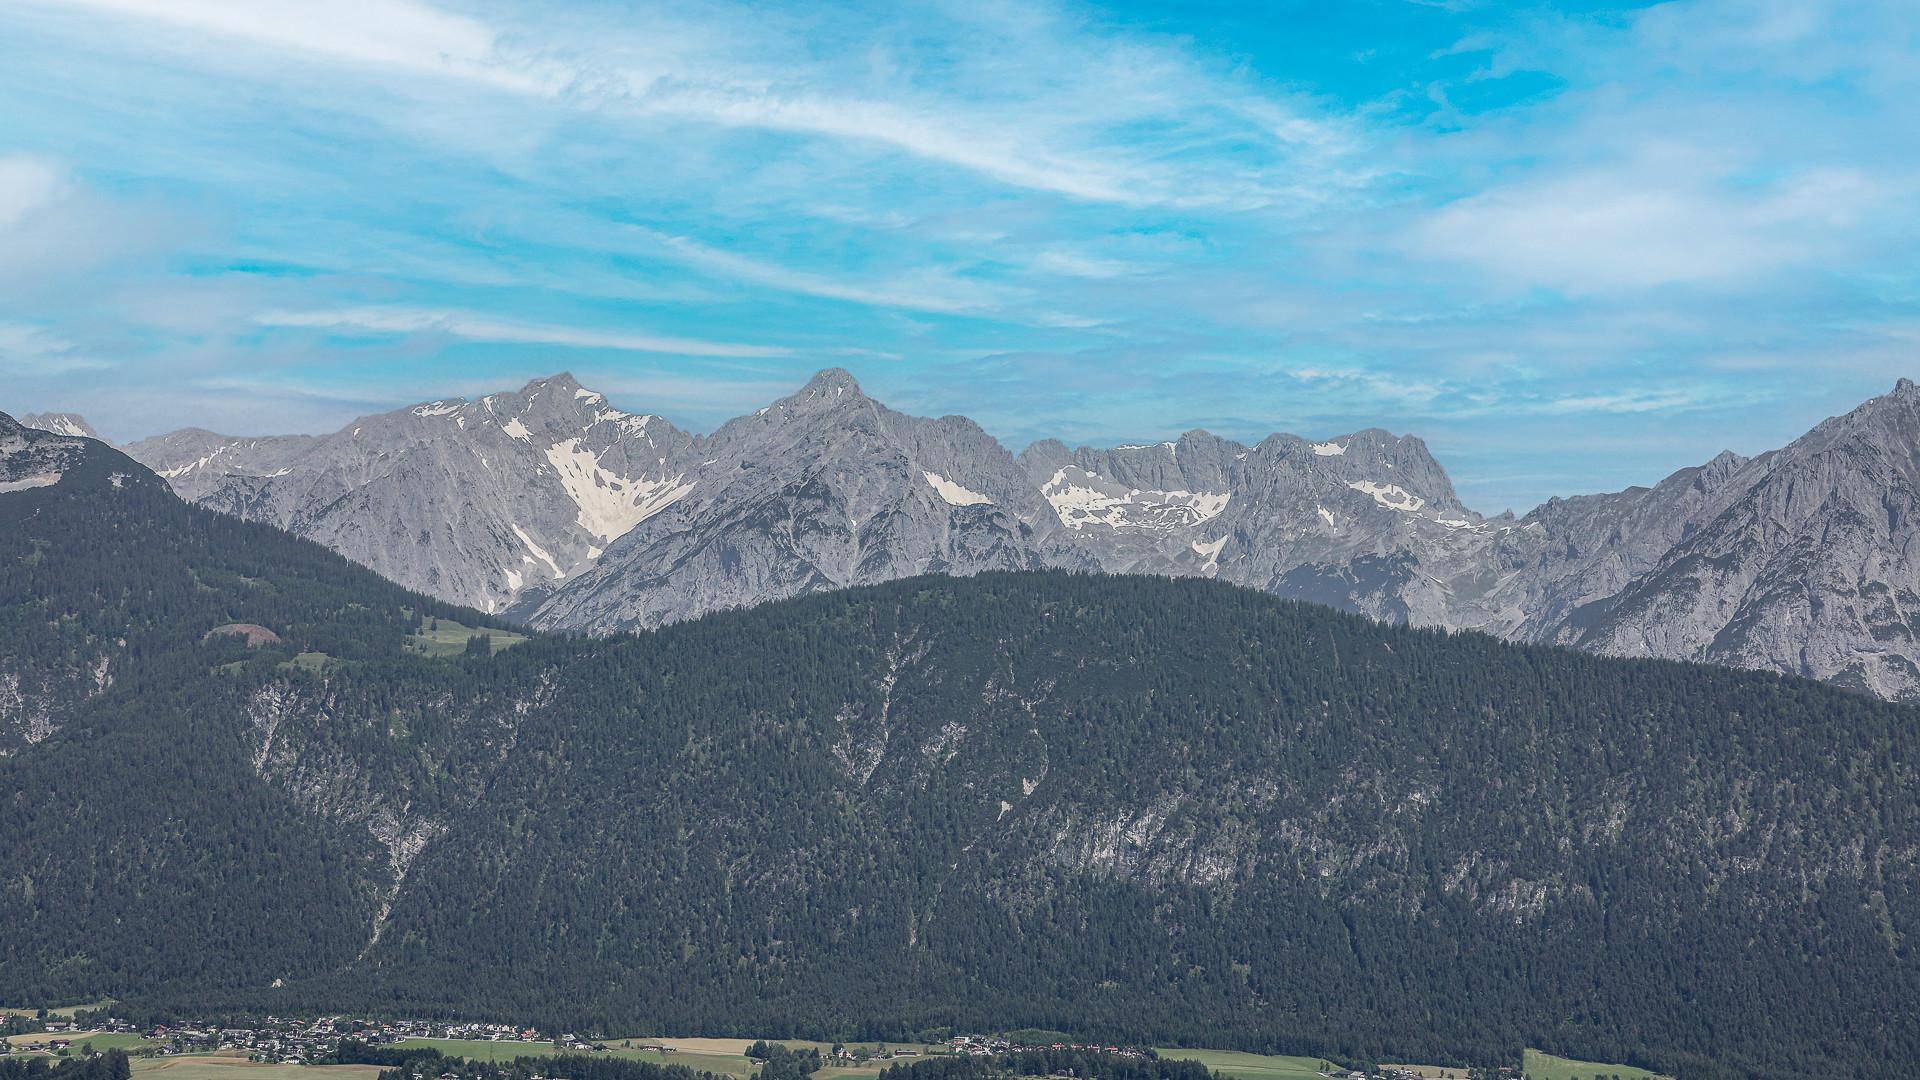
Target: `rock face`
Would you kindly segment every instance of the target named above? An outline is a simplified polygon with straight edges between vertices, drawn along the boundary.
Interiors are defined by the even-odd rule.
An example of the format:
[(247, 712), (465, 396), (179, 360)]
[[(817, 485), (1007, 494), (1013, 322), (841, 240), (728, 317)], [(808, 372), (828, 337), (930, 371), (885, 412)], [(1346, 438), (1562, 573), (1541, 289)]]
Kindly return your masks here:
[(1250, 448), (1197, 430), (1164, 444), (1069, 451), (1057, 442), (1040, 442), (1021, 455), (1032, 481), (1039, 486), (1065, 526), (1046, 553), (1052, 565), (1119, 572), (1209, 576), (1278, 593), (1325, 602), (1385, 619), (1433, 622), (1446, 608), (1416, 571), (1426, 551), (1460, 544), (1451, 534), (1485, 528), (1479, 517), (1460, 505), (1446, 476), (1420, 440), (1371, 429), (1321, 443), (1277, 434)]
[(66, 472), (85, 460), (89, 454), (89, 442), (83, 437), (51, 434), (45, 429), (21, 423), (0, 412), (0, 494), (51, 486), (60, 482)]
[(491, 611), (510, 604), (526, 588), (567, 578), (591, 562), (614, 540), (687, 493), (691, 438), (658, 417), (623, 413), (564, 374), (474, 401), (440, 400), (359, 420), (333, 435), (237, 438), (189, 428), (126, 448), (192, 501), (317, 541), (401, 584), (441, 598)]
[(616, 541), (595, 566), (525, 612), (535, 626), (602, 631), (650, 627), (712, 611), (851, 585), (876, 583), (924, 573), (970, 574), (990, 569), (1031, 569), (1042, 565), (1036, 542), (1051, 525), (1050, 512), (1010, 454), (974, 423), (958, 416), (932, 420), (898, 414), (867, 397), (845, 371), (823, 371), (798, 392), (695, 442), (699, 462), (687, 472), (687, 494)]
[(1418, 438), (1369, 429), (1318, 442), (1278, 433), (1250, 447), (1197, 430), (1169, 442), (1098, 449), (1040, 441), (1015, 458), (968, 419), (906, 417), (868, 398), (845, 371), (825, 370), (794, 395), (699, 437), (654, 417), (620, 413), (564, 375), (475, 401), (439, 401), (361, 420), (330, 436), (237, 439), (189, 429), (128, 448), (190, 499), (317, 540), (405, 585), (550, 628), (598, 632), (651, 627), (726, 608), (921, 573), (1033, 568), (1211, 577), (1387, 619), (1639, 656), (1691, 659), (1812, 675), (1888, 697), (1920, 697), (1920, 648), (1910, 619), (1920, 578), (1911, 554), (1914, 457), (1920, 426), (1912, 384), (1825, 423), (1791, 446), (1750, 460), (1726, 453), (1650, 487), (1550, 501), (1521, 518), (1483, 518), (1460, 505), (1444, 470)]
[(22, 414), (17, 421), (23, 427), (41, 430), (60, 435), (98, 439), (102, 438), (85, 419), (74, 413), (57, 412)]
[(1615, 596), (1574, 612), (1562, 637), (1586, 648), (1613, 655), (1666, 657), (1804, 674), (1889, 698), (1920, 698), (1920, 481), (1920, 388), (1903, 379), (1894, 391), (1822, 424), (1780, 451), (1741, 464), (1705, 503), (1697, 526)]
[[(125, 642), (82, 633), (69, 626), (60, 626), (60, 640), (21, 643), (0, 652), (0, 758), (52, 736), (71, 712), (113, 686), (125, 659)], [(59, 490), (87, 490), (89, 495), (107, 500), (134, 484), (158, 482), (118, 453), (91, 438), (53, 433), (43, 427), (25, 425), (0, 412), (0, 527), (9, 527), (36, 512), (37, 500)]]

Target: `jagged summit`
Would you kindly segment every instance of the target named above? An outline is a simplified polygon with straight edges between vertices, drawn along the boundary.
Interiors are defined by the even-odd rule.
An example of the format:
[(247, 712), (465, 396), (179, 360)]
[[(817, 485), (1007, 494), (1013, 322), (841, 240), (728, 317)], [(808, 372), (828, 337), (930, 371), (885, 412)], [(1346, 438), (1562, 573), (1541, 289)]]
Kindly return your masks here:
[(613, 540), (687, 492), (693, 439), (664, 421), (611, 409), (602, 394), (582, 388), (569, 372), (475, 399), (443, 398), (356, 420), (330, 435), (235, 439), (204, 432), (176, 432), (129, 448), (186, 497), (216, 509), (279, 526), (324, 544), (410, 588), (487, 610), (503, 609), (531, 587), (549, 588), (591, 563)]
[(26, 413), (17, 419), (21, 426), (50, 432), (61, 435), (101, 439), (99, 433), (79, 414), (68, 412)]
[(520, 397), (532, 400), (550, 396), (562, 401), (589, 395), (598, 396), (596, 392), (585, 389), (571, 372), (563, 371), (546, 377), (530, 380), (518, 392)]
[(833, 393), (862, 394), (861, 387), (853, 375), (844, 369), (836, 367), (829, 367), (819, 371), (810, 379), (796, 396)]

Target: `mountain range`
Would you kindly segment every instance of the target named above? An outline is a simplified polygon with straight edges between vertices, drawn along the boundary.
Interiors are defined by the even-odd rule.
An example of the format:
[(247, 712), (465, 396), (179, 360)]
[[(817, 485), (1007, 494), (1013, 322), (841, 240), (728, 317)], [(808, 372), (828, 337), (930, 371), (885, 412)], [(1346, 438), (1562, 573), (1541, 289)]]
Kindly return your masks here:
[[(1036, 1025), (1107, 1039), (1483, 1067), (1518, 1061), (1521, 1046), (1643, 1065), (1683, 1077), (1885, 1075), (1920, 1057), (1919, 868), (1915, 711), (1796, 677), (1607, 656), (1384, 623), (1211, 580), (1038, 571), (919, 576), (711, 614), (633, 636), (515, 635), (502, 619), (411, 592), (311, 541), (183, 501), (155, 473), (97, 440), (25, 428), (0, 418), (0, 672), (26, 690), (0, 707), (0, 1000), (118, 1002), (136, 1015), (393, 1013), (527, 1018), (558, 1030), (871, 1038)], [(942, 459), (972, 428), (861, 408), (836, 459), (913, 467), (1012, 507), (1022, 491)], [(1140, 449), (1030, 465), (1160, 493), (1088, 511), (1185, 530), (1218, 522), (1195, 438), (1191, 473), (1155, 472)], [(946, 533), (888, 532), (917, 551), (978, 551), (982, 535), (1048, 543), (1040, 528), (920, 478), (943, 504), (975, 510)], [(800, 403), (736, 436), (773, 452), (820, 421)], [(1414, 470), (1407, 441), (1354, 439), (1344, 456)], [(883, 486), (850, 505), (916, 522), (917, 498)], [(855, 492), (856, 473), (833, 473), (817, 490)]]
[[(435, 401), (355, 421), (332, 435), (234, 438), (192, 428), (125, 447), (191, 501), (313, 539), (405, 586), (547, 629), (601, 633), (653, 627), (723, 609), (920, 574), (1049, 568), (1212, 578), (1412, 625), (1484, 631), (1514, 641), (1565, 644), (1611, 655), (1683, 659), (1805, 675), (1891, 699), (1920, 698), (1920, 577), (1915, 462), (1920, 456), (1920, 392), (1909, 380), (1782, 448), (1748, 459), (1727, 453), (1644, 488), (1551, 501), (1520, 517), (1485, 518), (1465, 508), (1421, 439), (1370, 429), (1320, 441), (1275, 433), (1251, 447), (1196, 430), (1166, 442), (1095, 449), (1042, 440), (1015, 456), (969, 419), (907, 417), (871, 399), (845, 371), (825, 370), (792, 395), (699, 436), (655, 416), (624, 413), (565, 374), (476, 400)], [(29, 423), (84, 435), (85, 420), (62, 414)]]

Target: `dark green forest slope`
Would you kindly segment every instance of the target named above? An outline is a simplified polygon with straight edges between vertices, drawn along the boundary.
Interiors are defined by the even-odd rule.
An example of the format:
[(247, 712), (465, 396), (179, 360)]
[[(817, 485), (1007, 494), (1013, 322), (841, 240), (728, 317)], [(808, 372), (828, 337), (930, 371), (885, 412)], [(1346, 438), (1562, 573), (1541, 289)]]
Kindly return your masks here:
[[(763, 607), (617, 641), (536, 640), (493, 656), (412, 656), (404, 638), (429, 605), (310, 546), (177, 504), (162, 489), (62, 484), (0, 496), (0, 652), (28, 656), (54, 634), (124, 635), (129, 674), (70, 706), (59, 729), (0, 762), (0, 1000), (119, 995), (189, 1004), (510, 1014), (594, 1029), (871, 1037), (939, 1027), (1039, 1026), (1145, 1042), (1228, 1045), (1389, 1060), (1510, 1063), (1524, 1044), (1696, 1074), (1875, 1075), (1920, 1060), (1915, 712), (1802, 681), (1659, 662), (1628, 662), (1389, 626), (1208, 582), (1034, 574), (912, 580)], [(285, 640), (255, 650), (201, 634), (229, 620), (264, 623)]]

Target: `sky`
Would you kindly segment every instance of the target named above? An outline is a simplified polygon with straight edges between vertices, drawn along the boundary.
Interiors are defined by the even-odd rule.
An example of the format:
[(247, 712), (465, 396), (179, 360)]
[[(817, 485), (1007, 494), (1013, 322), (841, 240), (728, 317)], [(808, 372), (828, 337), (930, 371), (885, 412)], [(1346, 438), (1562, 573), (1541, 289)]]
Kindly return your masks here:
[(470, 2), (466, 0), (0, 0), (0, 411), (76, 410), (122, 442), (191, 424), (238, 435), (335, 430), (354, 416), (431, 398), (478, 395), (565, 370), (625, 407), (702, 431), (795, 389), (819, 367), (846, 367), (872, 395), (905, 412), (970, 415), (1015, 452), (1037, 437), (1097, 445), (1158, 440), (1195, 427), (1250, 442), (1277, 430), (1318, 438), (1374, 426), (1424, 437), (1474, 510), (1526, 509), (1546, 498), (1648, 483), (1719, 452), (1770, 449), (1920, 370), (1920, 19), (1909, 0), (1678, 0), (1668, 4), (1451, 0), (1082, 3)]

